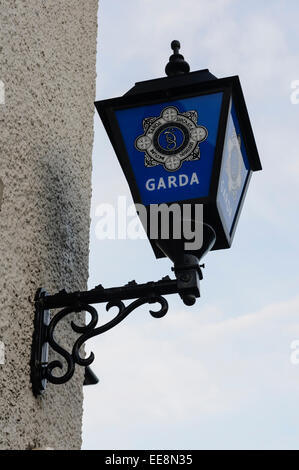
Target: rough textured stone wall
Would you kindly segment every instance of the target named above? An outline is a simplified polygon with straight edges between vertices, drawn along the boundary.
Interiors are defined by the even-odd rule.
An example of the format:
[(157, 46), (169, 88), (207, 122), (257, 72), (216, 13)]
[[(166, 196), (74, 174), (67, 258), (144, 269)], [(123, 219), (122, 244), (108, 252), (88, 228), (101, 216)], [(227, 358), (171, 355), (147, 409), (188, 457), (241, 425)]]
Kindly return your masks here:
[[(0, 449), (29, 449), (33, 448), (78, 449), (81, 443), (82, 394), (83, 368), (65, 385), (48, 385), (45, 395), (36, 400), (31, 391), (29, 366), (34, 314), (33, 300), (36, 289), (43, 285), (51, 294), (63, 288), (70, 290), (85, 289), (88, 276), (88, 259), (91, 183), (91, 165), (96, 68), (97, 0), (0, 0), (0, 79), (5, 87), (5, 103), (0, 103), (0, 178), (3, 183), (3, 199), (0, 214), (0, 340), (5, 344), (5, 364), (0, 365)], [(64, 345), (71, 344), (69, 327), (65, 324), (59, 334)]]

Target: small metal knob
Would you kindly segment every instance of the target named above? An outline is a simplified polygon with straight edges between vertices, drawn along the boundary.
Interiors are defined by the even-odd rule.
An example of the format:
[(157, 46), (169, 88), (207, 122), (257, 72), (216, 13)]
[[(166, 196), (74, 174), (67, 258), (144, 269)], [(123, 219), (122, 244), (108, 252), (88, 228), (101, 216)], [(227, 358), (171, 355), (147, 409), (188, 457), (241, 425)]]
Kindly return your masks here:
[(172, 76), (184, 74), (188, 73), (190, 71), (190, 67), (188, 63), (185, 61), (183, 56), (179, 52), (180, 46), (180, 42), (177, 40), (173, 40), (171, 43), (171, 47), (174, 53), (170, 56), (168, 64), (166, 65), (165, 72), (167, 76)]

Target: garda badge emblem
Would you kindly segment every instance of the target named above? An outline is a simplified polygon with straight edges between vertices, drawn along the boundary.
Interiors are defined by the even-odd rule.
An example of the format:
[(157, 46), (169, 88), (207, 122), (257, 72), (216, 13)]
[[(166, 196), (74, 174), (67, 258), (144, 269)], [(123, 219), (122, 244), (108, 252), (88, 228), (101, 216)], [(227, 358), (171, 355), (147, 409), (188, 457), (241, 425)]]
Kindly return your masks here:
[(177, 171), (181, 166), (183, 162), (197, 160), (200, 158), (200, 154), (199, 143), (204, 141), (208, 135), (207, 129), (203, 126), (197, 126), (198, 113), (194, 110), (180, 113), (176, 107), (172, 106), (163, 109), (159, 117), (150, 117), (143, 119), (143, 124), (144, 134), (139, 135), (135, 141), (135, 147), (139, 152), (144, 152), (145, 158), (145, 167), (151, 167), (159, 165), (163, 165), (164, 169), (170, 172)]

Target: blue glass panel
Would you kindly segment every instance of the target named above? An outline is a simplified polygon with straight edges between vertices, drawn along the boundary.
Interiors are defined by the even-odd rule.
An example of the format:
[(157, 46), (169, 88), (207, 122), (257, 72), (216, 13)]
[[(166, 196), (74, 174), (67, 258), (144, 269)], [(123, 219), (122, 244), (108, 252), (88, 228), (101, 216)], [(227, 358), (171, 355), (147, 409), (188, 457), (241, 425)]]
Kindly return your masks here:
[(235, 217), (245, 184), (250, 172), (249, 163), (234, 105), (232, 104), (230, 113), (229, 113), (223, 153), (219, 183), (217, 197), (217, 204), (222, 216), (222, 221), (225, 226), (228, 233), (231, 233)]
[(116, 116), (141, 196), (142, 201), (145, 205), (150, 204), (177, 201), (204, 197), (208, 195), (216, 143), (223, 92), (201, 96), (116, 111)]

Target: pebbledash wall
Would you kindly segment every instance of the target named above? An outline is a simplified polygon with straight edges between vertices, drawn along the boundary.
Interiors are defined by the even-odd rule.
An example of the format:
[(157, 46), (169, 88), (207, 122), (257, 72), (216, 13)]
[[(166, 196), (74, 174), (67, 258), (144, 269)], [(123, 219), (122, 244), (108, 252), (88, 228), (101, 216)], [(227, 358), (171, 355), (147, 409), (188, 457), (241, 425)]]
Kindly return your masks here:
[[(1, 347), (0, 384), (0, 449), (32, 449), (37, 448), (80, 449), (81, 437), (83, 368), (77, 370), (72, 380), (64, 385), (49, 385), (43, 397), (36, 399), (31, 390), (29, 366), (34, 314), (33, 300), (36, 289), (42, 286), (52, 293), (63, 288), (69, 290), (86, 289), (88, 270), (91, 182), (91, 166), (96, 69), (97, 0), (16, 0), (12, 1), (0, 0), (0, 79), (1, 85), (0, 116), (0, 178), (3, 183), (3, 197), (0, 213), (0, 343)], [(69, 327), (65, 323), (59, 334), (63, 345), (71, 344)]]

